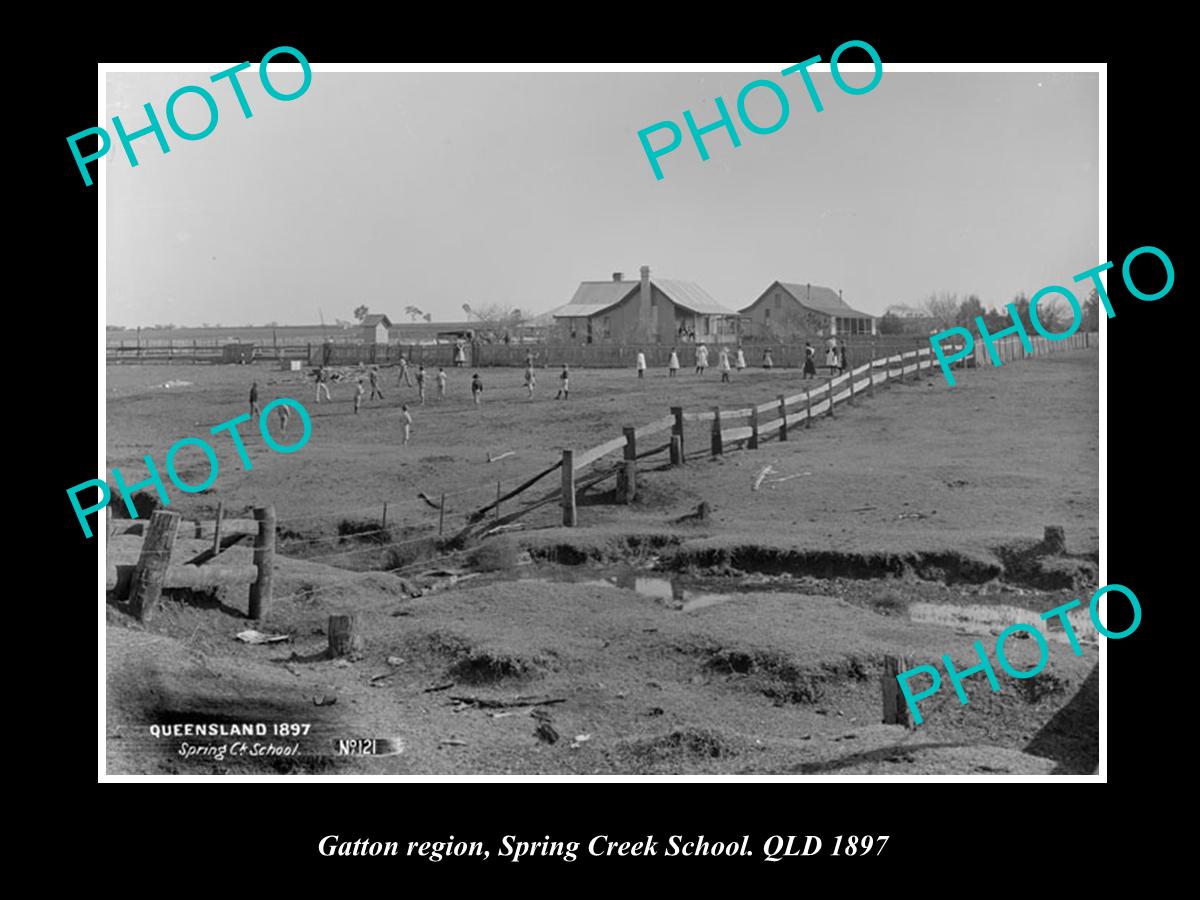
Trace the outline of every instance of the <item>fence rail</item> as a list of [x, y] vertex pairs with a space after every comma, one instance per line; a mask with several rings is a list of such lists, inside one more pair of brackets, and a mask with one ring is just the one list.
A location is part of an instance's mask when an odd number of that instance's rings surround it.
[[[562, 505], [562, 524], [573, 528], [577, 523], [576, 495], [582, 490], [608, 478], [617, 477], [617, 502], [632, 502], [637, 492], [637, 462], [644, 458], [669, 451], [672, 466], [686, 463], [685, 428], [686, 422], [710, 426], [710, 456], [719, 457], [728, 445], [739, 444], [753, 450], [768, 436], [787, 442], [791, 428], [801, 425], [808, 427], [819, 417], [834, 416], [837, 406], [874, 394], [879, 387], [908, 379], [920, 380], [923, 373], [932, 378], [941, 365], [928, 345], [868, 359], [815, 388], [787, 396], [782, 395], [755, 406], [726, 410], [717, 407], [705, 412], [689, 412], [674, 406], [670, 415], [638, 427], [625, 427], [621, 436], [585, 450], [563, 449], [561, 461], [532, 480], [530, 484], [557, 468], [561, 469], [562, 485], [504, 518], [505, 523], [557, 499]], [[1060, 341], [1031, 337], [1032, 352], [1026, 351], [1017, 337], [996, 342], [996, 356], [1002, 363], [1031, 356], [1098, 346], [1096, 334], [1080, 333]], [[638, 439], [670, 429], [670, 442], [639, 453]], [[585, 474], [585, 470], [621, 450], [624, 458], [611, 467]], [[975, 349], [975, 355], [954, 364], [960, 368], [970, 364], [982, 367], [987, 359], [980, 343]], [[503, 498], [511, 500], [529, 485], [524, 485]], [[962, 343], [949, 348], [953, 352], [962, 351]], [[463, 539], [470, 530], [469, 526], [458, 537]]]

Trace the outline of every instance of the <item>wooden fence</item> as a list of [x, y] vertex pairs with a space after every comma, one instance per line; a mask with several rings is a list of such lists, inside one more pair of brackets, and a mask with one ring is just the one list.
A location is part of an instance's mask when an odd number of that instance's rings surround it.
[[[683, 465], [689, 457], [721, 456], [732, 443], [754, 450], [771, 437], [785, 443], [797, 427], [808, 428], [818, 417], [834, 417], [839, 404], [852, 403], [894, 382], [940, 376], [940, 364], [928, 345], [868, 360], [820, 386], [788, 396], [782, 395], [753, 407], [686, 412], [682, 407], [673, 407], [670, 415], [637, 427], [625, 426], [620, 436], [586, 450], [563, 449], [561, 459], [485, 507], [468, 516], [468, 526], [454, 539], [459, 542], [470, 536], [487, 513], [524, 492], [554, 472], [561, 471], [561, 485], [514, 512], [489, 524], [495, 526], [510, 522], [550, 502], [560, 501], [563, 526], [577, 526], [577, 493], [615, 475], [617, 502], [631, 503], [636, 496], [638, 462], [647, 457], [668, 452], [670, 465]], [[1030, 355], [1016, 337], [997, 342], [997, 354], [1003, 362], [1062, 351], [1097, 347], [1098, 334], [1080, 333], [1059, 342], [1030, 338], [1033, 351]], [[708, 432], [707, 449], [689, 451], [686, 424], [699, 425]], [[978, 341], [975, 354], [953, 364], [957, 368], [992, 365]], [[590, 474], [584, 470], [620, 450], [621, 460]], [[668, 440], [647, 448], [647, 439], [662, 434]], [[947, 348], [952, 353], [962, 349], [961, 343]]]
[[248, 585], [248, 618], [260, 621], [266, 618], [271, 605], [276, 533], [274, 506], [254, 509], [253, 566], [211, 565], [221, 552], [239, 541], [244, 534], [221, 536], [222, 522], [220, 512], [215, 523], [212, 549], [185, 563], [172, 562], [172, 556], [181, 519], [180, 513], [155, 509], [146, 525], [139, 557], [135, 566], [121, 566], [111, 562], [107, 567], [106, 589], [115, 592], [118, 598], [127, 596], [131, 613], [146, 623], [152, 619], [164, 589], [179, 588], [198, 589]]

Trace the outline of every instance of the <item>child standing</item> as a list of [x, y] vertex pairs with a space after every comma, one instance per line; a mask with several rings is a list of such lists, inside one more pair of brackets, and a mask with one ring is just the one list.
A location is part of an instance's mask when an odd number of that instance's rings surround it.
[[569, 373], [567, 365], [564, 364], [559, 377], [560, 386], [555, 399], [569, 399]]
[[259, 406], [258, 402], [259, 398], [257, 381], [253, 381], [249, 396], [250, 410], [251, 417], [257, 417], [259, 414]]
[[437, 378], [438, 386], [438, 396], [440, 400], [445, 397], [447, 381], [447, 376], [443, 367], [439, 367]]
[[668, 373], [669, 377], [676, 377], [678, 369], [680, 368], [679, 358], [676, 348], [673, 347], [670, 354], [668, 364]]
[[403, 383], [408, 386], [412, 386], [409, 376], [408, 363], [404, 355], [401, 355], [398, 362], [399, 372], [398, 384]]
[[401, 414], [403, 430], [403, 445], [409, 444], [412, 418], [408, 410], [407, 404], [402, 404], [401, 410]]
[[534, 388], [536, 383], [532, 364], [529, 364], [526, 368], [524, 374], [524, 383], [527, 390], [529, 399], [532, 400], [534, 393]]
[[425, 391], [426, 373], [423, 365], [420, 365], [416, 374], [416, 384], [418, 391], [421, 405], [425, 405]]
[[357, 379], [356, 387], [356, 391], [354, 399], [354, 413], [358, 414], [363, 400], [364, 390], [363, 380], [361, 377]]
[[746, 368], [746, 362], [743, 349], [739, 344], [736, 351], [735, 368], [739, 373]]
[[722, 347], [719, 354], [719, 366], [721, 373], [721, 382], [730, 382], [730, 360], [728, 350]]
[[320, 404], [322, 391], [325, 393], [326, 399], [331, 401], [331, 397], [328, 385], [328, 375], [323, 365], [317, 368], [316, 377], [316, 402]]
[[371, 391], [369, 399], [375, 400], [376, 393], [381, 401], [384, 397], [378, 383], [379, 375], [377, 366], [372, 366], [368, 374]]
[[637, 374], [639, 379], [644, 378], [646, 367], [646, 361], [644, 353], [645, 352], [639, 351], [636, 357], [636, 364]]
[[773, 367], [773, 361], [771, 349], [768, 348], [764, 350], [763, 357], [763, 368], [769, 370]]
[[483, 391], [483, 386], [481, 378], [478, 372], [473, 374], [471, 385], [471, 390], [474, 404], [479, 407], [481, 400], [481, 395]]
[[289, 405], [281, 404], [276, 407], [280, 422], [281, 436], [286, 437], [287, 435], [291, 414]]
[[708, 351], [705, 344], [702, 344], [697, 347], [695, 352], [696, 360], [696, 374], [702, 375], [707, 367], [708, 363]]

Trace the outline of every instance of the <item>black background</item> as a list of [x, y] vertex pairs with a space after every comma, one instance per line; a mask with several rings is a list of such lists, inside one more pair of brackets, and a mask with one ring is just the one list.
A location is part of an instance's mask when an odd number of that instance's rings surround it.
[[[1108, 322], [1108, 580], [1129, 586], [1141, 600], [1145, 618], [1133, 637], [1108, 643], [1108, 786], [1053, 784], [660, 783], [391, 783], [316, 785], [266, 797], [262, 786], [228, 781], [218, 789], [139, 790], [137, 803], [108, 787], [73, 824], [77, 842], [111, 847], [111, 863], [160, 876], [163, 864], [185, 885], [196, 876], [215, 887], [257, 869], [262, 887], [337, 884], [352, 891], [358, 878], [393, 875], [379, 885], [403, 893], [429, 873], [434, 890], [474, 871], [490, 880], [516, 873], [531, 891], [577, 889], [564, 875], [604, 873], [606, 881], [654, 872], [676, 880], [722, 868], [757, 879], [784, 877], [798, 889], [831, 884], [801, 880], [806, 873], [833, 873], [842, 888], [868, 875], [892, 886], [939, 884], [952, 871], [986, 883], [1015, 849], [1022, 858], [1074, 859], [1094, 868], [1101, 833], [1121, 832], [1121, 846], [1154, 845], [1157, 819], [1142, 807], [1164, 799], [1153, 783], [1185, 774], [1190, 749], [1175, 729], [1187, 723], [1187, 675], [1175, 680], [1188, 628], [1183, 542], [1191, 532], [1190, 399], [1185, 364], [1191, 353], [1183, 320], [1188, 269], [1172, 214], [1196, 179], [1184, 162], [1188, 85], [1170, 20], [1114, 23], [1013, 12], [1004, 23], [997, 9], [944, 16], [931, 7], [911, 8], [897, 27], [858, 7], [856, 13], [819, 26], [802, 7], [716, 14], [635, 7], [539, 14], [515, 8], [484, 14], [458, 10], [445, 25], [425, 11], [347, 16], [281, 11], [266, 25], [249, 27], [241, 10], [190, 12], [188, 26], [130, 14], [128, 27], [77, 31], [55, 40], [53, 57], [34, 61], [43, 77], [24, 79], [35, 116], [10, 134], [26, 167], [10, 176], [21, 193], [17, 246], [28, 253], [11, 271], [32, 275], [20, 310], [55, 332], [67, 324], [77, 350], [65, 365], [47, 355], [33, 384], [11, 386], [30, 400], [37, 427], [13, 426], [14, 438], [34, 439], [20, 470], [34, 457], [31, 506], [44, 519], [33, 555], [53, 569], [30, 597], [71, 638], [37, 650], [37, 669], [66, 679], [62, 687], [38, 687], [49, 722], [27, 724], [62, 739], [23, 755], [22, 769], [53, 780], [95, 770], [95, 541], [84, 542], [64, 489], [95, 475], [96, 189], [84, 187], [64, 138], [96, 122], [97, 62], [253, 62], [278, 45], [296, 46], [314, 63], [416, 59], [803, 59], [857, 38], [873, 44], [886, 65], [897, 62], [1108, 62], [1109, 292], [1117, 316]], [[582, 841], [603, 833], [617, 840], [702, 834], [715, 841], [752, 834], [749, 860], [531, 860], [514, 865], [494, 858], [500, 835]], [[329, 834], [385, 840], [481, 840], [494, 849], [491, 861], [320, 858], [316, 841]], [[759, 850], [769, 834], [892, 834], [881, 858], [794, 858], [764, 865]], [[1126, 253], [1149, 243], [1167, 252], [1176, 267], [1175, 288], [1159, 302], [1144, 303], [1127, 294], [1118, 272]], [[1077, 135], [1013, 133], [1011, 140], [1050, 143]], [[1063, 284], [1072, 275], [1102, 260], [1063, 260]], [[1179, 712], [1168, 713], [1162, 697], [1178, 697]]]

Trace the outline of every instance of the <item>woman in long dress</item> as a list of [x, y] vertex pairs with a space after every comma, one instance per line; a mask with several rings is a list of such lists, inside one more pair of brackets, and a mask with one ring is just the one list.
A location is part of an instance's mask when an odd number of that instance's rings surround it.
[[730, 358], [728, 350], [722, 346], [719, 353], [719, 368], [721, 372], [721, 378], [722, 382], [730, 382]]
[[700, 344], [695, 351], [696, 357], [696, 374], [703, 375], [704, 371], [707, 367], [708, 363], [708, 350], [705, 344]]
[[668, 373], [669, 377], [675, 377], [680, 367], [679, 357], [676, 348], [673, 347], [670, 354], [668, 364]]
[[743, 348], [739, 345], [737, 348], [735, 361], [734, 365], [739, 373], [746, 368], [746, 362]]

